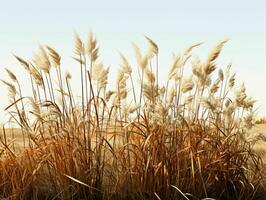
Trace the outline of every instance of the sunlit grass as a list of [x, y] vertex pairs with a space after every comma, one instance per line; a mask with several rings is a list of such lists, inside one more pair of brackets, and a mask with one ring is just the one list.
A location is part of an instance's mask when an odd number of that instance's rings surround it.
[[[235, 89], [235, 74], [231, 72], [231, 64], [224, 69], [217, 70], [216, 61], [227, 39], [215, 45], [204, 62], [192, 54], [193, 49], [200, 47], [201, 43], [190, 46], [181, 54], [174, 55], [165, 84], [159, 86], [159, 48], [156, 43], [146, 36], [149, 51], [143, 54], [137, 45], [133, 45], [138, 66], [138, 74], [133, 74], [130, 63], [125, 56], [121, 54], [121, 64], [116, 79], [108, 78], [109, 69], [98, 60], [99, 50], [95, 37], [90, 33], [85, 43], [77, 34], [75, 38], [75, 53], [74, 58], [77, 62], [77, 68], [80, 72], [81, 102], [74, 96], [70, 73], [63, 75], [60, 55], [50, 46], [41, 46], [39, 51], [30, 61], [16, 56], [15, 57], [28, 73], [29, 84], [32, 89], [32, 97], [24, 96], [16, 76], [12, 71], [6, 70], [10, 80], [3, 81], [9, 92], [10, 104], [6, 109], [10, 116], [10, 121], [19, 125], [24, 147], [19, 152], [13, 142], [8, 142], [5, 130], [1, 138], [0, 185], [0, 197], [15, 199], [180, 199], [201, 199], [209, 197], [216, 199], [252, 199], [260, 185], [262, 178], [262, 159], [252, 150], [253, 142], [246, 140], [247, 130], [254, 125], [253, 110], [254, 100], [246, 95], [245, 85]], [[184, 70], [192, 65], [191, 75], [186, 78]], [[116, 82], [114, 89], [108, 87], [108, 81]], [[137, 77], [140, 82], [133, 82]]]

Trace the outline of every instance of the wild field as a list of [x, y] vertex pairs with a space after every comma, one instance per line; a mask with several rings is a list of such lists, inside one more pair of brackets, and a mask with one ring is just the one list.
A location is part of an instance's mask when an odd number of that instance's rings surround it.
[[249, 132], [248, 140], [251, 141], [255, 139], [256, 142], [255, 143], [253, 146], [253, 150], [254, 149], [256, 153], [260, 155], [266, 167], [266, 124], [258, 124], [254, 126]]
[[[73, 95], [73, 86], [70, 73], [64, 74], [59, 53], [50, 46], [41, 46], [39, 51], [31, 60], [14, 55], [18, 62], [28, 73], [28, 82], [32, 89], [32, 96], [25, 96], [15, 73], [6, 68], [8, 79], [1, 80], [8, 90], [10, 101], [5, 110], [11, 118], [3, 127], [0, 146], [0, 198], [5, 199], [157, 199], [262, 199], [264, 178], [262, 153], [258, 153], [258, 145], [262, 138], [258, 136], [251, 137], [250, 131], [254, 124], [253, 99], [246, 94], [245, 85], [235, 88], [235, 73], [231, 73], [231, 64], [223, 68], [216, 67], [216, 62], [227, 40], [220, 41], [210, 52], [204, 61], [193, 54], [193, 50], [200, 47], [201, 43], [191, 45], [180, 54], [173, 54], [167, 80], [163, 84], [159, 84], [160, 76], [159, 47], [152, 39], [145, 37], [149, 50], [144, 52], [134, 43], [133, 48], [137, 65], [135, 74], [127, 57], [120, 53], [121, 63], [116, 78], [108, 77], [109, 68], [100, 61], [98, 44], [93, 34], [89, 33], [86, 40], [82, 40], [79, 35], [75, 35], [74, 58], [77, 64], [76, 69], [80, 71], [80, 89], [81, 93], [78, 97]], [[15, 123], [18, 129], [9, 129], [8, 123]], [[109, 88], [109, 81], [115, 82], [115, 88]], [[186, 76], [185, 70], [190, 71], [190, 76]]]

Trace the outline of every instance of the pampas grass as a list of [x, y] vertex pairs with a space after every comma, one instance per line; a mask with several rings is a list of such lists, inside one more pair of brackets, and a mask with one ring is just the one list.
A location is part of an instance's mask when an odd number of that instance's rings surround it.
[[[201, 43], [191, 45], [181, 54], [173, 55], [173, 60], [165, 84], [159, 86], [159, 47], [152, 39], [146, 36], [149, 51], [142, 53], [137, 44], [133, 44], [139, 73], [134, 76], [129, 60], [120, 52], [121, 63], [117, 74], [115, 88], [109, 88], [109, 68], [99, 61], [99, 47], [94, 35], [89, 33], [86, 42], [76, 33], [74, 40], [75, 45], [74, 58], [78, 63], [80, 72], [81, 103], [73, 96], [71, 74], [67, 73], [62, 77], [61, 55], [54, 49], [46, 45], [40, 47], [40, 51], [30, 60], [14, 56], [28, 73], [32, 89], [32, 97], [22, 96], [18, 78], [11, 70], [6, 70], [10, 80], [1, 80], [7, 86], [11, 99], [6, 111], [10, 116], [10, 122], [18, 124], [28, 141], [22, 149], [17, 147], [7, 140], [7, 130], [4, 125], [0, 143], [0, 198], [7, 199], [204, 199], [253, 199], [257, 190], [261, 188], [263, 164], [260, 156], [252, 149], [254, 142], [246, 139], [247, 130], [253, 125], [253, 108], [254, 100], [247, 96], [244, 84], [239, 89], [235, 89], [235, 74], [231, 72], [231, 64], [225, 69], [217, 69], [216, 62], [227, 40], [220, 41], [211, 51], [204, 62], [192, 54], [194, 48], [199, 48]], [[184, 77], [184, 67], [191, 64], [192, 70], [190, 77]], [[133, 78], [139, 77], [139, 84], [134, 83]]]

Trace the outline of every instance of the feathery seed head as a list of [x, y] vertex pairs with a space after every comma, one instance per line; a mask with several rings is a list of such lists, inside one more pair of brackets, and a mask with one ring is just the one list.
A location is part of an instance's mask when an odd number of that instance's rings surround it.
[[230, 115], [231, 116], [235, 110], [235, 106], [232, 102], [228, 100], [227, 102], [226, 100], [225, 107], [226, 105], [225, 113], [226, 115]]
[[68, 72], [66, 72], [65, 77], [67, 80], [71, 79], [72, 77], [70, 73]]
[[172, 80], [175, 76], [177, 74], [177, 70], [181, 67], [180, 60], [181, 62], [181, 59], [179, 55], [174, 55], [173, 58], [172, 64], [170, 70], [168, 74], [168, 80]]
[[223, 71], [222, 69], [219, 69], [218, 74], [219, 79], [222, 81], [224, 80], [224, 76]]
[[6, 68], [5, 69], [6, 71], [11, 80], [14, 80], [12, 81], [17, 82], [17, 78], [13, 72]]
[[244, 108], [248, 110], [252, 110], [255, 102], [257, 101], [255, 100], [253, 100], [252, 97], [249, 97], [245, 99], [243, 104], [243, 108]]
[[157, 45], [153, 40], [146, 36], [144, 36], [148, 42], [149, 46], [149, 49], [147, 54], [148, 56], [148, 58], [152, 58], [153, 56], [158, 54], [159, 50], [158, 46]]
[[99, 56], [99, 47], [95, 48], [90, 56], [91, 61], [93, 62], [97, 60]]
[[89, 32], [87, 41], [86, 45], [87, 43], [86, 48], [86, 53], [90, 56], [96, 48], [97, 44], [97, 41], [92, 32]]
[[155, 76], [154, 75], [150, 69], [146, 67], [144, 71], [144, 73], [147, 79], [150, 84], [154, 84], [155, 80]]
[[49, 46], [46, 45], [47, 50], [49, 51], [49, 55], [52, 59], [51, 58], [52, 64], [55, 68], [56, 67], [60, 66], [61, 62], [61, 57], [54, 49]]
[[218, 91], [220, 82], [221, 81], [219, 77], [218, 79], [216, 79], [210, 90], [210, 93], [213, 94], [214, 94]]
[[230, 76], [230, 72], [232, 64], [232, 62], [230, 62], [227, 66], [225, 72], [225, 76], [228, 77]]
[[124, 72], [125, 73], [129, 74], [130, 76], [132, 72], [132, 69], [130, 65], [125, 56], [121, 53], [119, 53], [122, 63], [120, 65], [122, 69]]
[[246, 91], [245, 85], [243, 83], [240, 88], [238, 88], [240, 89], [236, 91], [235, 96], [236, 105], [240, 107], [242, 107], [244, 104], [244, 100], [245, 100], [247, 96], [245, 91]]
[[142, 56], [142, 54], [138, 46], [134, 43], [132, 43], [133, 48], [135, 53], [136, 60], [139, 67], [143, 70], [147, 67], [148, 61], [148, 56], [146, 55], [147, 56]]
[[102, 88], [106, 88], [106, 86], [108, 82], [107, 83], [109, 71], [109, 67], [106, 68], [102, 68], [101, 72], [100, 73], [98, 81], [99, 86], [100, 90]]
[[98, 59], [99, 55], [99, 47], [97, 47], [97, 41], [92, 32], [91, 31], [88, 35], [88, 37], [85, 49], [86, 53], [92, 62], [96, 61]]
[[216, 60], [220, 53], [224, 44], [229, 40], [227, 39], [225, 40], [224, 40], [217, 44], [212, 50], [209, 54], [205, 63], [202, 67], [203, 67], [202, 69], [204, 74], [208, 76], [209, 75], [213, 72], [216, 68], [214, 61]]
[[113, 91], [107, 91], [106, 94], [105, 98], [106, 102], [108, 102], [113, 94], [115, 94], [115, 92]]
[[169, 104], [166, 103], [168, 102], [157, 101], [159, 102], [156, 102], [154, 109], [154, 118], [155, 122], [153, 123], [157, 123], [161, 125], [166, 123], [164, 122], [167, 121], [169, 109], [170, 109]]
[[29, 63], [23, 59], [15, 55], [14, 56], [19, 62], [26, 70], [27, 71], [29, 72]]
[[38, 86], [43, 86], [44, 82], [41, 74], [32, 64], [30, 67], [30, 73], [33, 78], [35, 82]]
[[216, 45], [209, 54], [207, 59], [206, 63], [211, 63], [216, 60], [216, 59], [219, 55], [224, 45], [228, 40], [229, 39], [224, 39], [226, 40], [223, 40]]
[[202, 73], [202, 69], [201, 71], [202, 65], [202, 64], [198, 56], [195, 56], [193, 61], [192, 62], [192, 72], [197, 78], [198, 76], [198, 78], [203, 76]]
[[128, 75], [124, 74], [122, 70], [119, 70], [118, 72], [117, 81], [116, 88], [117, 86], [116, 96], [119, 101], [118, 102], [126, 98], [127, 96], [127, 90], [126, 86], [127, 88], [126, 82], [128, 78]]
[[9, 98], [10, 96], [11, 101], [13, 101], [17, 93], [16, 88], [13, 84], [4, 80], [1, 80], [3, 84], [4, 83], [6, 85], [9, 93]]
[[47, 54], [44, 48], [40, 45], [39, 47], [39, 51], [38, 54], [34, 54], [33, 63], [34, 61], [35, 66], [42, 70], [46, 73], [49, 73], [50, 71], [51, 66], [48, 55]]
[[228, 83], [229, 87], [230, 88], [234, 87], [235, 83], [235, 73], [231, 75], [229, 79], [229, 85]]
[[192, 76], [188, 77], [190, 78], [185, 79], [182, 81], [181, 90], [184, 94], [185, 93], [192, 90], [194, 86], [194, 84]]
[[133, 113], [140, 108], [140, 105], [138, 104], [124, 104], [122, 107], [122, 108], [124, 112], [126, 117], [128, 114], [132, 114]]
[[207, 97], [203, 97], [202, 99], [202, 103], [205, 108], [206, 106], [206, 108], [211, 110], [213, 112], [217, 112], [221, 107], [221, 101], [218, 99], [212, 96], [208, 97], [207, 99]]
[[149, 100], [152, 101], [159, 95], [159, 91], [157, 90], [156, 86], [155, 86], [151, 84], [143, 83], [142, 86], [143, 91], [143, 95]]
[[214, 70], [215, 72], [216, 67], [215, 63], [204, 63], [206, 64], [202, 65], [202, 74], [205, 76], [209, 76]]
[[84, 54], [84, 50], [83, 43], [80, 37], [77, 33], [75, 33], [74, 40], [75, 45], [75, 49], [74, 53], [79, 56]]
[[190, 54], [192, 50], [196, 47], [200, 46], [200, 45], [204, 43], [197, 43], [195, 44], [194, 44], [190, 46], [185, 50], [184, 54], [185, 56]]

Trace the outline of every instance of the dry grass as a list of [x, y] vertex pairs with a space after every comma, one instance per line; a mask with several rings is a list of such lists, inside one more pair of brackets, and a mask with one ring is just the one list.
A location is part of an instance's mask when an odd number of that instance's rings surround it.
[[261, 157], [266, 167], [266, 125], [264, 124], [257, 124], [257, 125], [253, 127], [250, 131], [248, 139], [251, 140], [255, 139], [256, 141], [253, 147], [253, 148]]
[[[73, 96], [70, 73], [63, 76], [61, 66], [61, 57], [53, 48], [40, 46], [40, 51], [30, 61], [14, 56], [29, 74], [29, 79], [32, 89], [32, 97], [24, 97], [21, 91], [19, 81], [13, 72], [6, 70], [10, 80], [2, 80], [8, 89], [11, 104], [5, 109], [10, 115], [10, 121], [20, 126], [18, 137], [22, 144], [16, 146], [14, 141], [10, 141], [5, 126], [1, 136], [0, 157], [0, 198], [17, 199], [199, 199], [207, 198], [222, 199], [253, 199], [262, 184], [263, 163], [261, 157], [253, 150], [256, 141], [247, 139], [248, 129], [253, 126], [253, 108], [254, 100], [247, 96], [244, 85], [237, 89], [235, 87], [235, 74], [230, 72], [231, 64], [225, 70], [219, 69], [216, 74], [216, 61], [227, 40], [219, 42], [209, 54], [206, 60], [202, 61], [197, 57], [192, 56], [192, 51], [201, 44], [196, 44], [189, 47], [182, 54], [174, 56], [165, 85], [159, 85], [159, 46], [147, 36], [148, 50], [144, 55], [137, 45], [133, 45], [138, 66], [138, 76], [133, 75], [129, 60], [121, 53], [121, 67], [118, 72], [115, 89], [108, 88], [108, 78], [109, 68], [98, 61], [99, 49], [94, 35], [90, 33], [85, 43], [76, 33], [75, 38], [75, 54], [74, 58], [79, 66], [81, 86], [81, 103]], [[184, 73], [191, 60], [192, 70], [191, 76], [185, 78]], [[141, 84], [133, 83], [136, 76]]]

